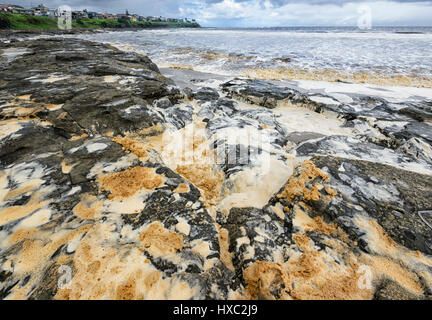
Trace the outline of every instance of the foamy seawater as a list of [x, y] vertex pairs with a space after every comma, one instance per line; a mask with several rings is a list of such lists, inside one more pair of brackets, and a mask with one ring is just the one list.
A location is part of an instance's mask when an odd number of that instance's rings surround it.
[[150, 58], [160, 66], [169, 66], [181, 68], [191, 68], [198, 71], [229, 75], [245, 75], [261, 78], [294, 78], [324, 80], [332, 78], [344, 80], [346, 74], [356, 74], [359, 81], [368, 77], [413, 77], [421, 81], [432, 81], [432, 28], [382, 28], [365, 32], [356, 29], [336, 28], [246, 29], [203, 29], [144, 30], [136, 32], [113, 32], [80, 36], [87, 39], [108, 42], [127, 49], [147, 53]]

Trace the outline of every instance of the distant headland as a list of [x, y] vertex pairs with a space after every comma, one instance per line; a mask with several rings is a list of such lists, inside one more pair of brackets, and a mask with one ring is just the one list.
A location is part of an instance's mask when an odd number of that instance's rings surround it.
[[[172, 18], [149, 16], [145, 16], [129, 13], [127, 9], [121, 14], [94, 12], [85, 9], [81, 11], [72, 11], [72, 28], [96, 29], [103, 28], [199, 28], [200, 26], [194, 19], [184, 18]], [[57, 27], [58, 10], [46, 7], [42, 4], [32, 8], [25, 8], [21, 6], [10, 4], [0, 4], [0, 29], [52, 29]]]

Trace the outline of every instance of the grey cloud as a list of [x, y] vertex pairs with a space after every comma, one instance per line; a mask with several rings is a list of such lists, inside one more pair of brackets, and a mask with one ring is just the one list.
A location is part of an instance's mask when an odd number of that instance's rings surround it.
[[131, 12], [133, 12], [145, 15], [170, 15], [174, 16], [178, 14], [179, 6], [187, 1], [165, 0], [125, 0], [121, 1], [117, 0], [9, 0], [9, 2], [27, 7], [30, 7], [31, 3], [34, 6], [41, 3], [51, 8], [56, 8], [62, 5], [67, 5], [74, 9], [81, 9], [86, 8], [97, 11], [104, 12], [122, 13], [127, 9]]
[[[342, 5], [347, 3], [358, 2], [365, 2], [365, 0], [267, 0], [269, 1], [273, 4], [278, 6], [282, 6], [288, 4], [294, 3], [307, 4], [317, 5], [332, 4], [338, 4]], [[421, 2], [431, 3], [432, 5], [432, 0], [424, 0], [426, 1], [418, 0], [392, 0], [392, 2], [410, 3]], [[206, 3], [216, 3], [223, 2], [223, 0], [205, 0]], [[255, 0], [235, 0], [235, 2], [250, 2]], [[266, 0], [260, 0], [263, 2]], [[380, 0], [376, 0], [374, 1], [378, 1]]]
[[[143, 14], [147, 12], [150, 14], [160, 14], [167, 13], [174, 14], [178, 12], [180, 6], [187, 7], [192, 7], [197, 3], [192, 1], [182, 0], [125, 0], [121, 1], [117, 0], [14, 0], [9, 0], [9, 2], [29, 7], [31, 3], [34, 5], [39, 1], [50, 7], [54, 8], [66, 3], [73, 8], [90, 8], [94, 10], [105, 11], [110, 11], [121, 12], [127, 9]], [[366, 0], [268, 0], [277, 8], [289, 4], [296, 3], [300, 4], [321, 5], [329, 4], [338, 5], [343, 5], [351, 2], [363, 2]], [[408, 3], [422, 2], [432, 4], [432, 0], [427, 0], [423, 1], [419, 0], [392, 0], [393, 2]], [[201, 5], [210, 5], [222, 2], [224, 0], [203, 0]], [[251, 2], [256, 0], [234, 0], [237, 2]], [[266, 0], [260, 0], [262, 4]]]
[[[335, 5], [339, 5], [341, 6], [348, 3], [365, 2], [365, 0], [268, 0], [275, 8], [281, 7], [287, 4], [298, 4], [321, 5], [329, 5], [327, 4]], [[418, 0], [391, 0], [392, 2], [407, 3], [413, 3], [420, 2], [432, 4], [432, 0], [424, 0], [426, 1]], [[222, 2], [225, 0], [205, 0], [204, 2], [209, 4], [213, 4]], [[255, 0], [235, 0], [235, 2], [251, 2]], [[261, 3], [263, 3], [267, 0], [260, 0]], [[368, 0], [371, 1], [380, 1], [378, 0]]]
[[[42, 2], [49, 7], [55, 8], [61, 5], [66, 4], [75, 9], [82, 9], [86, 8], [93, 11], [117, 13], [122, 13], [127, 9], [131, 12], [143, 15], [149, 15], [175, 17], [184, 17], [184, 12], [191, 12], [190, 18], [195, 18], [200, 21], [202, 13], [211, 12], [213, 6], [223, 0], [124, 0], [121, 1], [117, 0], [8, 0], [9, 2], [29, 7], [31, 3], [35, 5]], [[297, 4], [310, 12], [312, 17], [321, 11], [320, 6], [328, 4], [335, 5], [341, 7], [348, 3], [373, 2], [379, 3], [373, 0], [267, 0], [272, 3], [276, 12], [285, 5], [290, 4]], [[242, 18], [232, 17], [230, 21], [222, 13], [210, 20], [204, 25], [215, 26], [234, 26], [239, 24], [251, 26], [255, 24], [258, 19], [251, 21], [246, 21]], [[432, 6], [432, 0], [379, 0], [382, 1], [388, 1], [389, 3], [410, 4], [414, 7], [422, 5]], [[399, 20], [403, 23], [417, 24], [422, 23], [429, 26], [432, 22], [429, 17], [418, 22], [415, 16], [403, 16], [403, 11], [400, 11]], [[259, 1], [263, 9], [266, 0], [234, 0], [236, 2], [245, 4]], [[304, 19], [306, 11], [302, 11], [303, 16], [299, 16], [296, 18], [299, 23], [308, 23]], [[287, 20], [284, 22], [280, 22], [290, 24], [292, 21]], [[399, 21], [391, 21], [394, 25]], [[180, 7], [184, 10], [180, 12]], [[193, 17], [194, 12], [197, 14]]]

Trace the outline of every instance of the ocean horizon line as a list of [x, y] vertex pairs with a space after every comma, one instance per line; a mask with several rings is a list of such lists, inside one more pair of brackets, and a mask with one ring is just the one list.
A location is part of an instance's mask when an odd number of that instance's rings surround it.
[[325, 29], [329, 28], [342, 29], [355, 29], [361, 31], [372, 31], [377, 29], [394, 28], [403, 28], [410, 29], [421, 28], [432, 29], [432, 26], [410, 26], [396, 25], [376, 26], [369, 29], [361, 29], [357, 26], [353, 25], [354, 26], [310, 26], [304, 25], [306, 26], [283, 26], [261, 27], [242, 27], [228, 26], [224, 27], [218, 26], [201, 26], [201, 29], [237, 29], [242, 30], [253, 29], [257, 30], [264, 29], [303, 29], [301, 28], [308, 29]]

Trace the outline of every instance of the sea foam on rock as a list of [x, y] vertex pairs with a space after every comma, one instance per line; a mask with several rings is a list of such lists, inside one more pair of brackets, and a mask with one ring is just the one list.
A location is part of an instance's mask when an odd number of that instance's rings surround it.
[[[432, 232], [419, 216], [418, 211], [432, 209], [430, 101], [424, 98], [394, 102], [375, 95], [317, 92], [292, 83], [288, 85], [247, 79], [235, 79], [221, 85], [220, 90], [207, 87], [181, 92], [174, 82], [160, 74], [158, 67], [141, 54], [120, 51], [109, 45], [73, 39], [50, 38], [0, 43], [0, 298], [6, 299], [324, 299], [427, 299], [432, 295], [432, 252], [429, 246]], [[359, 285], [363, 278], [361, 270], [369, 270], [370, 286]], [[62, 286], [60, 270], [70, 270], [71, 279]]]

